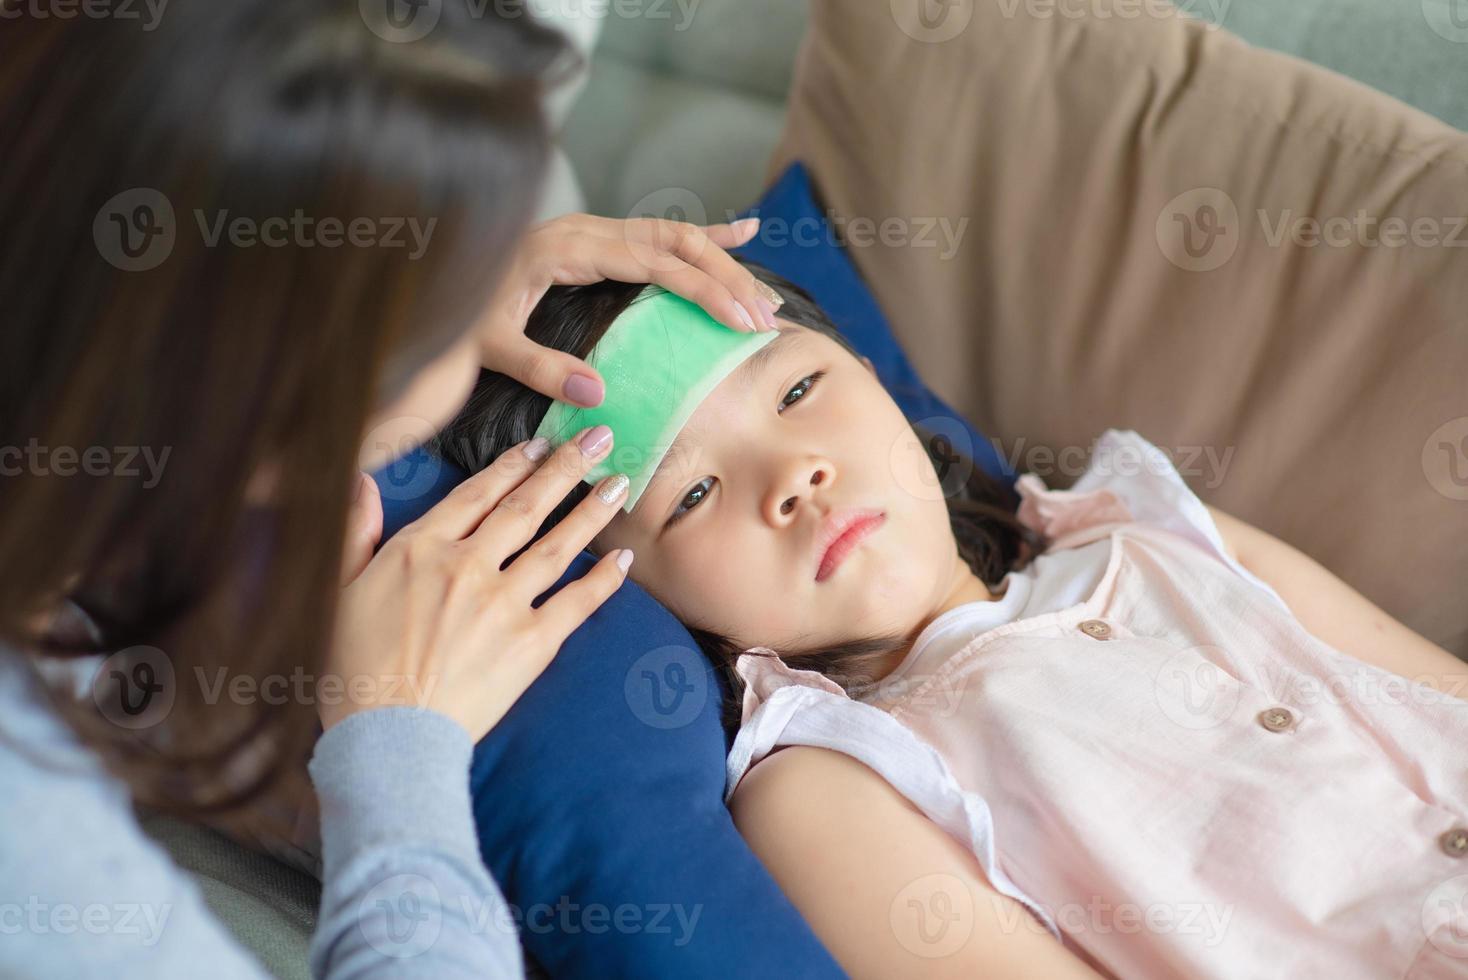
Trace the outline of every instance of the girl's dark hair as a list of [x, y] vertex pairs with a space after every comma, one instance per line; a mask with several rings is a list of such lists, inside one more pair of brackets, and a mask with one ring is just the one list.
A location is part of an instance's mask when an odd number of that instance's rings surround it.
[[[1020, 567], [1043, 548], [1043, 539], [1016, 519], [1017, 499], [1012, 489], [989, 475], [965, 454], [954, 452], [951, 438], [914, 423], [915, 430], [940, 474], [960, 555], [986, 584], [996, 585], [1009, 570]], [[505, 450], [533, 436], [551, 401], [504, 375], [485, 371], [460, 416], [440, 433], [430, 448], [470, 472], [484, 468]], [[605, 281], [596, 285], [552, 288], [530, 315], [527, 336], [549, 347], [586, 357], [615, 319], [645, 287]], [[815, 671], [833, 680], [856, 697], [873, 686], [877, 665], [908, 642], [903, 636], [889, 636], [809, 649], [781, 651], [780, 659], [793, 668]], [[859, 353], [806, 291], [758, 264], [741, 259], [743, 265], [786, 298], [780, 317], [829, 337], [857, 357]], [[725, 727], [737, 726], [743, 684], [733, 667], [745, 648], [726, 637], [690, 626], [692, 636], [723, 676], [729, 690], [722, 710]], [[591, 490], [583, 483], [547, 518], [546, 527], [556, 524]]]
[[[299, 769], [316, 726], [314, 698], [230, 697], [237, 679], [319, 678], [336, 610], [346, 509], [366, 420], [424, 366], [461, 337], [482, 310], [534, 207], [549, 151], [542, 90], [570, 54], [562, 39], [522, 11], [444, 0], [427, 35], [343, 0], [174, 0], [153, 24], [117, 17], [50, 17], [19, 4], [0, 31], [0, 225], [6, 232], [0, 286], [4, 339], [0, 378], [0, 646], [42, 655], [46, 690], [73, 726], [148, 803], [194, 814], [232, 810]], [[167, 715], [141, 732], [115, 722], [100, 699], [71, 697], [55, 679], [56, 658], [114, 652], [121, 677], [146, 660], [156, 682], [158, 663], [140, 645], [158, 648], [171, 668], [175, 699]], [[101, 630], [62, 630], [57, 610], [80, 607]], [[407, 229], [414, 220], [429, 236], [422, 251]], [[158, 475], [142, 469], [144, 452], [164, 461]]]

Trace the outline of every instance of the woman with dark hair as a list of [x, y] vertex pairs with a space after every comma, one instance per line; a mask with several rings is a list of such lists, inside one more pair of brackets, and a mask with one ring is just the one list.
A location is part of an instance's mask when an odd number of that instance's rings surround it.
[[[286, 793], [308, 756], [321, 811], [325, 889], [312, 966], [319, 975], [503, 976], [521, 973], [515, 930], [478, 854], [468, 795], [469, 753], [551, 660], [564, 638], [622, 583], [632, 554], [622, 548], [536, 609], [531, 605], [610, 516], [617, 500], [591, 497], [556, 534], [520, 553], [537, 523], [611, 447], [612, 432], [597, 428], [552, 455], [526, 445], [507, 452], [374, 555], [383, 522], [374, 484], [358, 470], [383, 464], [455, 414], [482, 365], [505, 372], [545, 395], [594, 405], [603, 383], [581, 360], [525, 338], [525, 316], [551, 284], [617, 279], [661, 283], [738, 331], [772, 324], [773, 305], [723, 250], [747, 240], [755, 228], [565, 217], [526, 232], [549, 151], [541, 95], [568, 55], [560, 38], [520, 10], [447, 1], [423, 37], [369, 3], [174, 0], [145, 31], [136, 20], [0, 2], [0, 102], [3, 355], [0, 366], [0, 758], [8, 799], [1, 821], [0, 891], [26, 919], [0, 942], [0, 975], [256, 976], [260, 968], [219, 928], [189, 881], [139, 831], [130, 802], [220, 821]], [[423, 949], [392, 942], [394, 909], [436, 916]]]

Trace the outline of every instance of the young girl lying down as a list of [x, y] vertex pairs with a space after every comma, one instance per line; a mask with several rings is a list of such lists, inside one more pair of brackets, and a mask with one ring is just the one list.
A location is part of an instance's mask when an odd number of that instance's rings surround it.
[[[735, 684], [737, 734], [728, 762], [728, 802], [740, 830], [845, 969], [857, 977], [1201, 977], [1378, 978], [1468, 976], [1468, 703], [1455, 696], [1464, 665], [1389, 617], [1297, 550], [1198, 501], [1163, 454], [1135, 432], [1107, 430], [1072, 490], [1048, 490], [1034, 474], [1020, 477], [1016, 502], [978, 468], [928, 445], [820, 310], [792, 284], [750, 267], [785, 297], [779, 335], [703, 396], [635, 504], [615, 516], [596, 546], [634, 550], [632, 577], [678, 616]], [[503, 377], [486, 374], [462, 417], [443, 435], [439, 450], [474, 470], [534, 433], [549, 402]], [[586, 357], [641, 289], [607, 283], [550, 292], [530, 321], [534, 339]]]

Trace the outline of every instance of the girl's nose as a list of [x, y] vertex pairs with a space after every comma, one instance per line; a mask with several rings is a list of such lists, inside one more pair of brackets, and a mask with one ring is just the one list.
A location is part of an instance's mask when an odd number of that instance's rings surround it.
[[808, 504], [817, 488], [828, 489], [834, 480], [835, 467], [828, 459], [805, 457], [787, 464], [785, 471], [777, 476], [766, 496], [763, 506], [765, 519], [773, 526], [783, 526], [793, 521], [802, 505]]

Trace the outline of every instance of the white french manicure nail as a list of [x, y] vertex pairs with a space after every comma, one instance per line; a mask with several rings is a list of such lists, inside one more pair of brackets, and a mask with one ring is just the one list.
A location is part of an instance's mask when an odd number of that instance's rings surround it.
[[750, 314], [743, 304], [736, 300], [734, 304], [735, 309], [738, 316], [751, 331], [755, 330], [755, 324]]
[[630, 567], [633, 561], [634, 555], [631, 549], [621, 549], [616, 559], [616, 563], [624, 575]]

